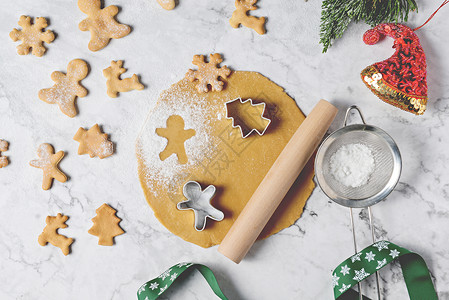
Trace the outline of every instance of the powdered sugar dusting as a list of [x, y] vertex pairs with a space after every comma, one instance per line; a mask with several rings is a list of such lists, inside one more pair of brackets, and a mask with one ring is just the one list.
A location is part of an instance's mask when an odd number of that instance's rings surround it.
[[[169, 186], [172, 179], [178, 176], [195, 165], [205, 157], [208, 153], [212, 151], [213, 145], [210, 133], [210, 107], [205, 98], [197, 94], [185, 93], [171, 89], [161, 94], [160, 98], [165, 100], [159, 102], [156, 107], [149, 117], [137, 141], [137, 152], [145, 166], [145, 180], [148, 185], [155, 181], [159, 184]], [[167, 144], [167, 139], [156, 134], [156, 128], [165, 128], [168, 117], [177, 115], [183, 118], [185, 125], [185, 129], [194, 129], [196, 134], [185, 142], [185, 149], [188, 159], [187, 164], [180, 164], [176, 155], [172, 155], [162, 162], [159, 155], [165, 148]]]

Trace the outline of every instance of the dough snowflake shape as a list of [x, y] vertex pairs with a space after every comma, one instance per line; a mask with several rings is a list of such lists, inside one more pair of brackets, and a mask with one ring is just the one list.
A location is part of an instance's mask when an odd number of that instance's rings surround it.
[[111, 156], [114, 153], [113, 144], [112, 142], [108, 140], [108, 134], [102, 133], [100, 128], [98, 124], [96, 124], [87, 131], [83, 128], [79, 128], [73, 139], [80, 143], [78, 150], [78, 155], [89, 154], [90, 158], [97, 156], [101, 159]]
[[67, 74], [57, 71], [56, 71], [51, 74], [51, 79], [56, 82], [53, 87], [40, 90], [38, 96], [43, 101], [50, 104], [58, 104], [61, 111], [66, 115], [72, 118], [76, 116], [77, 112], [75, 102], [76, 97], [85, 97], [87, 94], [87, 90], [79, 82], [86, 77], [88, 73], [88, 66], [86, 62], [80, 59], [75, 59], [70, 61], [67, 67]]
[[42, 189], [46, 190], [50, 189], [54, 178], [55, 179], [61, 182], [67, 182], [67, 177], [58, 167], [59, 162], [61, 161], [64, 156], [64, 151], [60, 151], [55, 154], [54, 149], [50, 144], [45, 143], [40, 145], [37, 151], [39, 159], [33, 160], [29, 164], [35, 168], [39, 168], [43, 170], [43, 178]]
[[168, 127], [164, 128], [156, 128], [156, 134], [167, 139], [167, 144], [165, 148], [159, 155], [160, 159], [163, 161], [169, 157], [173, 154], [177, 155], [179, 163], [184, 164], [188, 163], [188, 158], [186, 154], [184, 143], [196, 134], [195, 130], [191, 129], [184, 130], [185, 124], [183, 118], [177, 115], [173, 115], [168, 118], [166, 123]]
[[11, 39], [15, 42], [21, 39], [22, 43], [17, 48], [17, 53], [20, 55], [25, 55], [29, 53], [31, 48], [33, 55], [40, 57], [46, 52], [46, 48], [43, 45], [44, 42], [48, 44], [52, 42], [56, 38], [53, 32], [49, 30], [44, 31], [42, 30], [48, 26], [47, 20], [45, 18], [41, 17], [36, 18], [35, 22], [36, 23], [32, 24], [32, 17], [22, 15], [18, 21], [18, 25], [22, 27], [22, 31], [15, 28], [11, 31], [9, 35]]
[[115, 17], [118, 13], [118, 7], [114, 5], [109, 6], [105, 8], [101, 9], [101, 0], [78, 0], [78, 8], [84, 13], [89, 16], [78, 24], [81, 31], [91, 31], [91, 39], [87, 47], [92, 51], [97, 51], [102, 49], [108, 45], [110, 39], [119, 39], [129, 34], [131, 30], [128, 25], [121, 24], [115, 20]]
[[9, 164], [8, 157], [4, 156], [1, 156], [2, 154], [1, 152], [5, 152], [7, 151], [9, 147], [9, 143], [7, 141], [0, 139], [0, 169], [1, 168], [5, 167]]
[[62, 251], [64, 255], [68, 255], [70, 251], [70, 246], [73, 242], [73, 239], [62, 235], [57, 232], [59, 228], [66, 228], [67, 224], [64, 223], [68, 220], [68, 216], [64, 216], [60, 213], [58, 213], [57, 216], [47, 216], [46, 221], [46, 226], [43, 231], [38, 238], [38, 242], [42, 247], [50, 243], [56, 247], [59, 247]]
[[257, 8], [256, 4], [257, 0], [236, 0], [235, 3], [236, 10], [234, 11], [230, 20], [230, 23], [233, 28], [237, 28], [241, 25], [255, 30], [260, 35], [267, 33], [264, 26], [265, 22], [265, 17], [260, 17], [260, 18], [249, 15], [249, 11], [256, 10]]
[[200, 93], [205, 93], [209, 91], [209, 85], [212, 91], [219, 91], [223, 90], [224, 82], [219, 79], [226, 79], [231, 74], [231, 70], [227, 66], [219, 67], [219, 65], [223, 60], [220, 54], [216, 53], [214, 54], [210, 54], [209, 59], [209, 63], [205, 61], [205, 55], [194, 55], [192, 63], [198, 67], [198, 70], [194, 70], [190, 69], [186, 74], [186, 78], [192, 82], [198, 80], [197, 89]]
[[126, 68], [122, 68], [123, 63], [122, 59], [118, 61], [112, 61], [111, 66], [103, 70], [103, 74], [107, 79], [107, 93], [109, 97], [116, 98], [119, 92], [127, 92], [133, 90], [140, 90], [144, 89], [144, 85], [140, 83], [137, 75], [133, 74], [131, 78], [120, 79], [120, 75], [126, 72]]
[[179, 210], [193, 210], [194, 212], [195, 222], [194, 226], [197, 231], [201, 231], [205, 228], [206, 224], [206, 218], [210, 218], [216, 221], [220, 221], [224, 219], [224, 215], [223, 212], [215, 208], [211, 204], [211, 200], [215, 194], [216, 189], [213, 185], [209, 185], [203, 192], [199, 183], [194, 181], [189, 181], [184, 185], [183, 190], [184, 195], [187, 199], [186, 201], [180, 202], [176, 205]]

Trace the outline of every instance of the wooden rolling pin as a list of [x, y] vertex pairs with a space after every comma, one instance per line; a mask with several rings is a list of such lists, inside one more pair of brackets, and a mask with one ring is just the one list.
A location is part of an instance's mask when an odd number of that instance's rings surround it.
[[335, 117], [338, 111], [336, 107], [324, 100], [320, 100], [311, 112], [299, 127], [278, 157], [238, 217], [218, 248], [218, 251], [236, 263], [239, 263], [245, 256], [295, 181], [318, 146]]

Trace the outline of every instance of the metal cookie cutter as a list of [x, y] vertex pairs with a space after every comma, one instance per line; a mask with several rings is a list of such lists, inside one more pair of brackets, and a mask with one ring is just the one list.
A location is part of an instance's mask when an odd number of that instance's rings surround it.
[[[263, 102], [255, 104], [253, 102], [250, 98], [244, 101], [239, 97], [239, 98], [229, 101], [225, 103], [226, 111], [226, 118], [232, 120], [232, 128], [240, 128], [241, 134], [242, 134], [242, 138], [246, 138], [254, 132], [261, 136], [265, 133], [271, 122], [271, 119], [264, 117], [265, 110], [267, 105]], [[237, 101], [238, 101], [242, 104], [249, 102], [253, 108], [254, 107], [263, 106], [263, 111], [258, 117], [263, 120], [267, 122], [267, 126], [266, 124], [264, 128], [261, 132], [258, 128], [252, 128], [244, 124], [246, 123], [241, 119], [234, 116], [229, 116], [229, 105]]]
[[222, 221], [224, 218], [224, 213], [221, 211], [213, 207], [210, 202], [214, 195], [216, 191], [215, 186], [209, 185], [206, 189], [202, 190], [200, 184], [195, 181], [189, 181], [184, 185], [183, 189], [183, 193], [187, 200], [178, 203], [176, 207], [180, 210], [194, 210], [195, 222], [194, 226], [197, 231], [201, 231], [205, 228], [206, 224], [206, 218], [210, 217], [209, 218], [216, 221]]
[[[386, 132], [379, 128], [371, 125], [366, 124], [365, 120], [360, 110], [357, 106], [353, 105], [347, 109], [344, 122], [343, 127], [329, 135], [323, 142], [317, 152], [315, 162], [315, 172], [318, 184], [326, 195], [332, 200], [339, 204], [350, 208], [350, 218], [353, 236], [354, 249], [357, 254], [357, 247], [352, 208], [367, 208], [368, 212], [372, 241], [375, 242], [375, 238], [372, 211], [371, 206], [386, 198], [393, 190], [398, 182], [400, 177], [402, 166], [402, 161], [399, 149], [395, 142]], [[360, 143], [369, 147], [372, 151], [374, 158], [376, 167], [367, 184], [356, 188], [351, 187], [347, 187], [337, 181], [330, 173], [330, 157], [341, 147], [352, 143]], [[347, 125], [347, 120], [351, 110], [357, 110], [360, 116], [363, 124], [357, 124]], [[379, 284], [380, 280], [379, 273], [376, 272], [378, 299], [381, 300], [380, 288]], [[362, 299], [361, 289], [361, 285], [359, 282], [359, 299]]]

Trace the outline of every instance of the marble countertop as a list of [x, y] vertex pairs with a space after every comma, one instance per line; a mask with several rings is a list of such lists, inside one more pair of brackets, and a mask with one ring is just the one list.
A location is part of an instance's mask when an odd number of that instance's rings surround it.
[[[358, 74], [363, 68], [392, 54], [390, 38], [376, 46], [366, 46], [362, 41], [362, 33], [369, 27], [364, 24], [352, 24], [346, 33], [326, 54], [322, 54], [319, 39], [320, 1], [280, 0], [261, 0], [255, 15], [268, 17], [267, 35], [261, 36], [246, 28], [232, 29], [228, 21], [234, 9], [233, 1], [185, 0], [173, 11], [165, 11], [153, 0], [106, 0], [106, 5], [115, 4], [121, 7], [118, 20], [133, 27], [131, 34], [123, 39], [114, 40], [103, 50], [94, 53], [88, 50], [89, 33], [80, 31], [77, 24], [86, 16], [77, 8], [76, 1], [60, 0], [47, 1], [19, 0], [2, 2], [0, 25], [0, 138], [10, 141], [10, 166], [0, 170], [0, 299], [135, 299], [138, 287], [177, 262], [194, 261], [212, 267], [228, 299], [332, 299], [331, 270], [353, 252], [348, 209], [329, 201], [319, 188], [315, 189], [306, 206], [302, 217], [292, 226], [269, 238], [254, 245], [246, 259], [238, 266], [218, 253], [216, 247], [205, 249], [186, 242], [170, 233], [157, 220], [145, 200], [138, 181], [134, 143], [148, 112], [154, 105], [159, 93], [184, 76], [194, 54], [222, 53], [228, 66], [235, 70], [248, 70], [260, 72], [284, 88], [306, 115], [320, 98], [328, 99], [342, 110], [332, 128], [340, 127], [343, 111], [351, 104], [360, 105], [369, 123], [385, 129], [397, 141], [403, 157], [403, 172], [398, 186], [388, 199], [373, 207], [376, 238], [389, 240], [421, 254], [430, 268], [440, 299], [449, 299], [449, 171], [448, 136], [449, 98], [448, 11], [446, 7], [418, 34], [427, 55], [428, 68], [429, 104], [425, 116], [417, 117], [381, 102], [363, 84]], [[49, 75], [56, 70], [66, 70], [67, 63], [74, 58], [82, 58], [90, 64], [90, 74], [82, 83], [89, 91], [88, 96], [77, 100], [79, 115], [71, 119], [37, 98], [37, 90], [53, 85]], [[16, 44], [8, 36], [22, 14], [49, 17], [49, 28], [58, 35], [43, 58], [16, 55]], [[71, 177], [65, 184], [57, 183], [48, 191], [41, 190], [41, 172], [28, 166], [28, 162], [35, 158], [37, 146], [45, 141], [57, 149], [68, 152], [60, 167]], [[100, 161], [77, 155], [78, 144], [71, 139], [79, 127], [89, 127], [98, 122], [116, 144], [116, 155]], [[116, 208], [126, 234], [117, 238], [114, 247], [98, 247], [95, 238], [87, 233], [96, 209], [105, 202]], [[114, 100], [107, 96], [102, 70], [113, 60], [123, 59], [129, 74], [138, 73], [146, 90], [127, 93]], [[70, 216], [64, 234], [75, 239], [71, 254], [66, 257], [53, 246], [41, 247], [36, 241], [44, 226], [45, 217], [59, 212]], [[201, 275], [195, 273], [166, 293], [162, 299], [215, 299]], [[407, 291], [398, 265], [381, 270], [384, 299], [407, 299]], [[355, 213], [359, 247], [371, 244], [366, 210], [356, 209]], [[432, 1], [419, 1], [420, 14], [412, 14], [408, 23], [412, 28], [421, 25], [438, 5]], [[369, 296], [375, 297], [375, 281], [370, 278], [363, 288]]]

